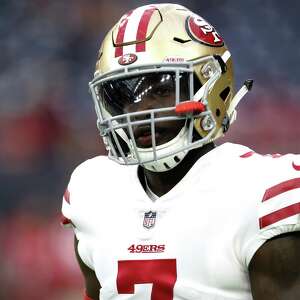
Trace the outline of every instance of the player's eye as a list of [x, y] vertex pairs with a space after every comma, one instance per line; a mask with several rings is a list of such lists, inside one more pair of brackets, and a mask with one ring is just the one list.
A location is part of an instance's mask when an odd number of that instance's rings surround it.
[[171, 86], [165, 85], [156, 87], [152, 90], [152, 94], [156, 95], [160, 97], [167, 97], [171, 95], [174, 91], [174, 90]]

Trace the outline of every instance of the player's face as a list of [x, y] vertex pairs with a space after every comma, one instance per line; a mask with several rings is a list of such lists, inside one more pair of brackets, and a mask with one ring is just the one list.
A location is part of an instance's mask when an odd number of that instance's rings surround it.
[[[142, 77], [139, 82], [140, 85], [138, 94], [134, 102], [129, 104], [124, 108], [127, 113], [144, 111], [154, 109], [172, 107], [175, 105], [175, 82], [174, 77], [170, 74], [156, 74], [151, 77]], [[155, 122], [155, 142], [157, 146], [168, 142], [176, 136], [184, 125], [184, 121], [167, 121], [165, 120], [160, 122]], [[147, 148], [152, 146], [151, 124], [146, 125], [134, 126], [133, 130], [137, 146], [143, 148]], [[165, 112], [161, 111], [156, 113], [156, 117], [161, 118], [173, 115], [172, 111]], [[150, 119], [150, 114], [143, 116], [145, 118]], [[136, 117], [137, 121], [140, 117]]]
[[[155, 109], [162, 109], [170, 107], [174, 107], [176, 102], [175, 95], [176, 86], [175, 81], [175, 74], [169, 73], [156, 73], [154, 74], [147, 74], [126, 79], [119, 82], [115, 82], [113, 88], [115, 94], [119, 89], [118, 97], [113, 97], [116, 99], [122, 99], [118, 101], [118, 108], [123, 111], [115, 114], [140, 112]], [[155, 142], [156, 146], [166, 143], [176, 137], [184, 125], [184, 120], [167, 120], [167, 117], [174, 116], [174, 110], [172, 111], [161, 111], [155, 112], [155, 117], [165, 119], [156, 122], [154, 127], [155, 131]], [[141, 148], [148, 148], [153, 146], [151, 123], [149, 121], [147, 124], [133, 125], [133, 132], [137, 146]], [[180, 100], [183, 101], [188, 100], [188, 87], [187, 80], [182, 79], [187, 75], [183, 75], [181, 81], [181, 91]], [[131, 118], [131, 121], [150, 120], [152, 115], [149, 113], [145, 113]]]

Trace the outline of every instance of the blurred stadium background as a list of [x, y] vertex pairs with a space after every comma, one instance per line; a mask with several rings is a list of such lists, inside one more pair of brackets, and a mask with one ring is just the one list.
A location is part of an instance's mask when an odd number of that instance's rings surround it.
[[[156, 2], [120, 0], [105, 1], [101, 0], [0, 0], [0, 173], [0, 299], [31, 300], [39, 299], [52, 300], [82, 299], [83, 286], [72, 250], [72, 233], [59, 225], [61, 198], [72, 169], [82, 161], [104, 152], [95, 124], [96, 119], [87, 85], [92, 76], [98, 48], [104, 35], [123, 13], [134, 7]], [[240, 105], [238, 119], [225, 140], [243, 143], [262, 153], [273, 153], [300, 152], [300, 89], [300, 59], [299, 18], [300, 2], [295, 1], [257, 0], [246, 1], [232, 0], [212, 0], [208, 1], [179, 1], [184, 5], [194, 10], [211, 22], [223, 36], [234, 57], [237, 88], [248, 78], [253, 78], [255, 82], [253, 90]]]

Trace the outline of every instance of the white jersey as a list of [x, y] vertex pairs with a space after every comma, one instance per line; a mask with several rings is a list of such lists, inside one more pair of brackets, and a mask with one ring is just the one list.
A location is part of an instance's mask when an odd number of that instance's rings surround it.
[[136, 166], [122, 166], [102, 156], [91, 159], [80, 165], [73, 173], [63, 203], [62, 211], [65, 218], [65, 223], [72, 222], [78, 242], [79, 255], [86, 265], [94, 270], [102, 287], [98, 299], [107, 300], [139, 299], [144, 300], [248, 300], [252, 299], [248, 276], [248, 266], [257, 249], [267, 240], [279, 234], [300, 230], [300, 157], [296, 155], [274, 156], [262, 156], [243, 146], [227, 143], [216, 148], [200, 158], [180, 182], [170, 191], [155, 201], [150, 199], [142, 187], [138, 178]]

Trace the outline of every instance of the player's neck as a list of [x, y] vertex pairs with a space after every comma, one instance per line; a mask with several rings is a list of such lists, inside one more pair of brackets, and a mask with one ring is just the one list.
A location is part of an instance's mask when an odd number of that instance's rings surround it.
[[212, 150], [215, 146], [212, 142], [200, 148], [190, 150], [186, 156], [180, 164], [174, 168], [168, 171], [164, 172], [153, 172], [146, 169], [143, 169], [148, 185], [152, 192], [158, 196], [161, 196], [165, 194], [169, 191], [184, 177], [199, 158], [208, 152]]

